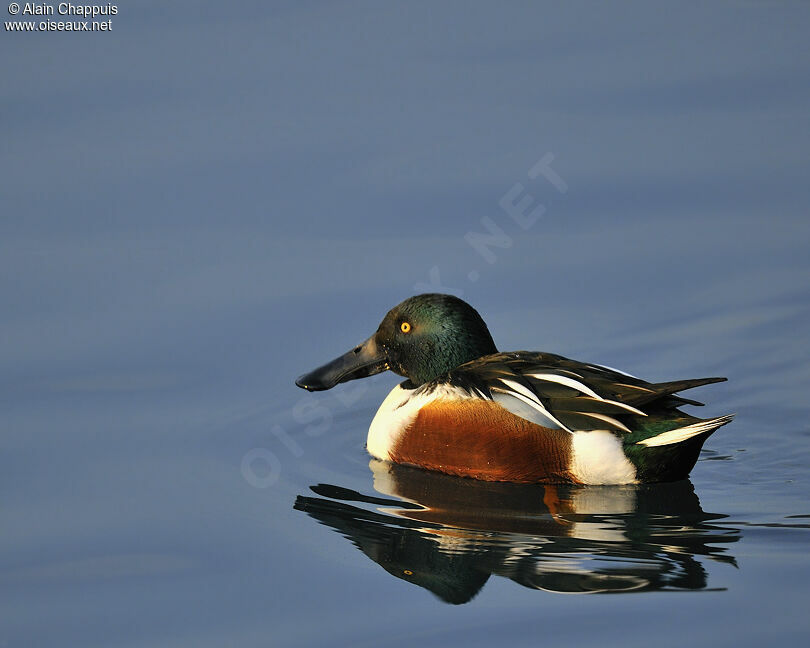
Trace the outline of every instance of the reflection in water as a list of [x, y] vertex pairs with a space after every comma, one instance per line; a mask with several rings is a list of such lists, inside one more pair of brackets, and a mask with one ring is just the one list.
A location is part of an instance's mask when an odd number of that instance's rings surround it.
[[666, 484], [590, 487], [530, 485], [476, 481], [373, 460], [370, 465], [374, 474], [374, 489], [387, 497], [370, 497], [345, 488], [322, 484], [311, 488], [319, 497], [298, 496], [294, 507], [338, 531], [392, 575], [428, 589], [445, 602], [457, 604], [471, 601], [492, 574], [509, 578], [525, 587], [563, 593], [622, 592], [660, 590], [699, 590], [707, 588], [706, 559], [737, 565], [723, 545], [740, 539], [740, 530], [712, 523], [727, 516], [704, 513], [689, 480]]

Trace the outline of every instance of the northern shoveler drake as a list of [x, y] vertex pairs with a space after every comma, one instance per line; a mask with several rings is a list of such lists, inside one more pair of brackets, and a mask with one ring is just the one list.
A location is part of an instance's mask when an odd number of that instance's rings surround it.
[[694, 466], [703, 443], [716, 429], [732, 420], [733, 415], [702, 420], [679, 411], [678, 406], [703, 404], [675, 395], [678, 391], [726, 380], [718, 377], [651, 383], [613, 369], [541, 352], [498, 352], [486, 324], [475, 309], [457, 297], [441, 294], [424, 294], [409, 298], [388, 312], [374, 335], [342, 356], [296, 380], [298, 386], [311, 391], [330, 389], [337, 384], [390, 370], [406, 378], [385, 398], [370, 426], [366, 448], [375, 458], [482, 480], [539, 483], [617, 484], [669, 481], [685, 478]]

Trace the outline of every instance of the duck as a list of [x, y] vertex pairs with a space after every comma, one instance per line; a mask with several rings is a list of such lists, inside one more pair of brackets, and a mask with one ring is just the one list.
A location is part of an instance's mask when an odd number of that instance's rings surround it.
[[688, 477], [708, 436], [733, 419], [733, 414], [703, 420], [682, 411], [680, 407], [703, 403], [677, 395], [681, 391], [727, 380], [723, 376], [652, 383], [609, 367], [573, 360], [553, 353], [524, 351], [499, 352], [482, 317], [471, 305], [454, 295], [431, 293], [412, 296], [388, 311], [373, 336], [332, 361], [296, 379], [296, 385], [309, 391], [325, 391], [345, 382], [389, 371], [406, 378], [386, 396], [370, 424], [366, 444], [368, 454], [379, 460], [485, 481], [548, 484], [611, 485], [675, 481]]

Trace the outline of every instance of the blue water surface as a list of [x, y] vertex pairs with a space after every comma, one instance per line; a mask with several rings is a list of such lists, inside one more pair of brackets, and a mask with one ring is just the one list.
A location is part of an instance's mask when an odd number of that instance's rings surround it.
[[[808, 420], [810, 321], [810, 7], [802, 2], [678, 4], [492, 3], [143, 2], [122, 4], [105, 33], [1, 33], [0, 114], [0, 646], [221, 646], [404, 645], [751, 646], [800, 643], [810, 630], [810, 427]], [[372, 333], [390, 306], [427, 290], [458, 293], [480, 310], [501, 350], [538, 349], [612, 366], [654, 381], [720, 375], [730, 379], [688, 394], [708, 404], [693, 414], [738, 416], [708, 440], [690, 480], [668, 485], [578, 488], [487, 484], [371, 462], [363, 443], [374, 410], [399, 379], [389, 373], [310, 395], [294, 387], [294, 377], [344, 352]]]

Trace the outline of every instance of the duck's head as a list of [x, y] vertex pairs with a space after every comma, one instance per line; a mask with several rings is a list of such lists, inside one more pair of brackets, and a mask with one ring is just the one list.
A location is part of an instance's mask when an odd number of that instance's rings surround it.
[[414, 387], [432, 380], [471, 360], [498, 352], [485, 323], [476, 310], [459, 298], [443, 294], [424, 294], [409, 298], [388, 312], [373, 336], [343, 355], [296, 380], [298, 386], [311, 391], [330, 389], [339, 383], [376, 374], [389, 369], [409, 379]]

